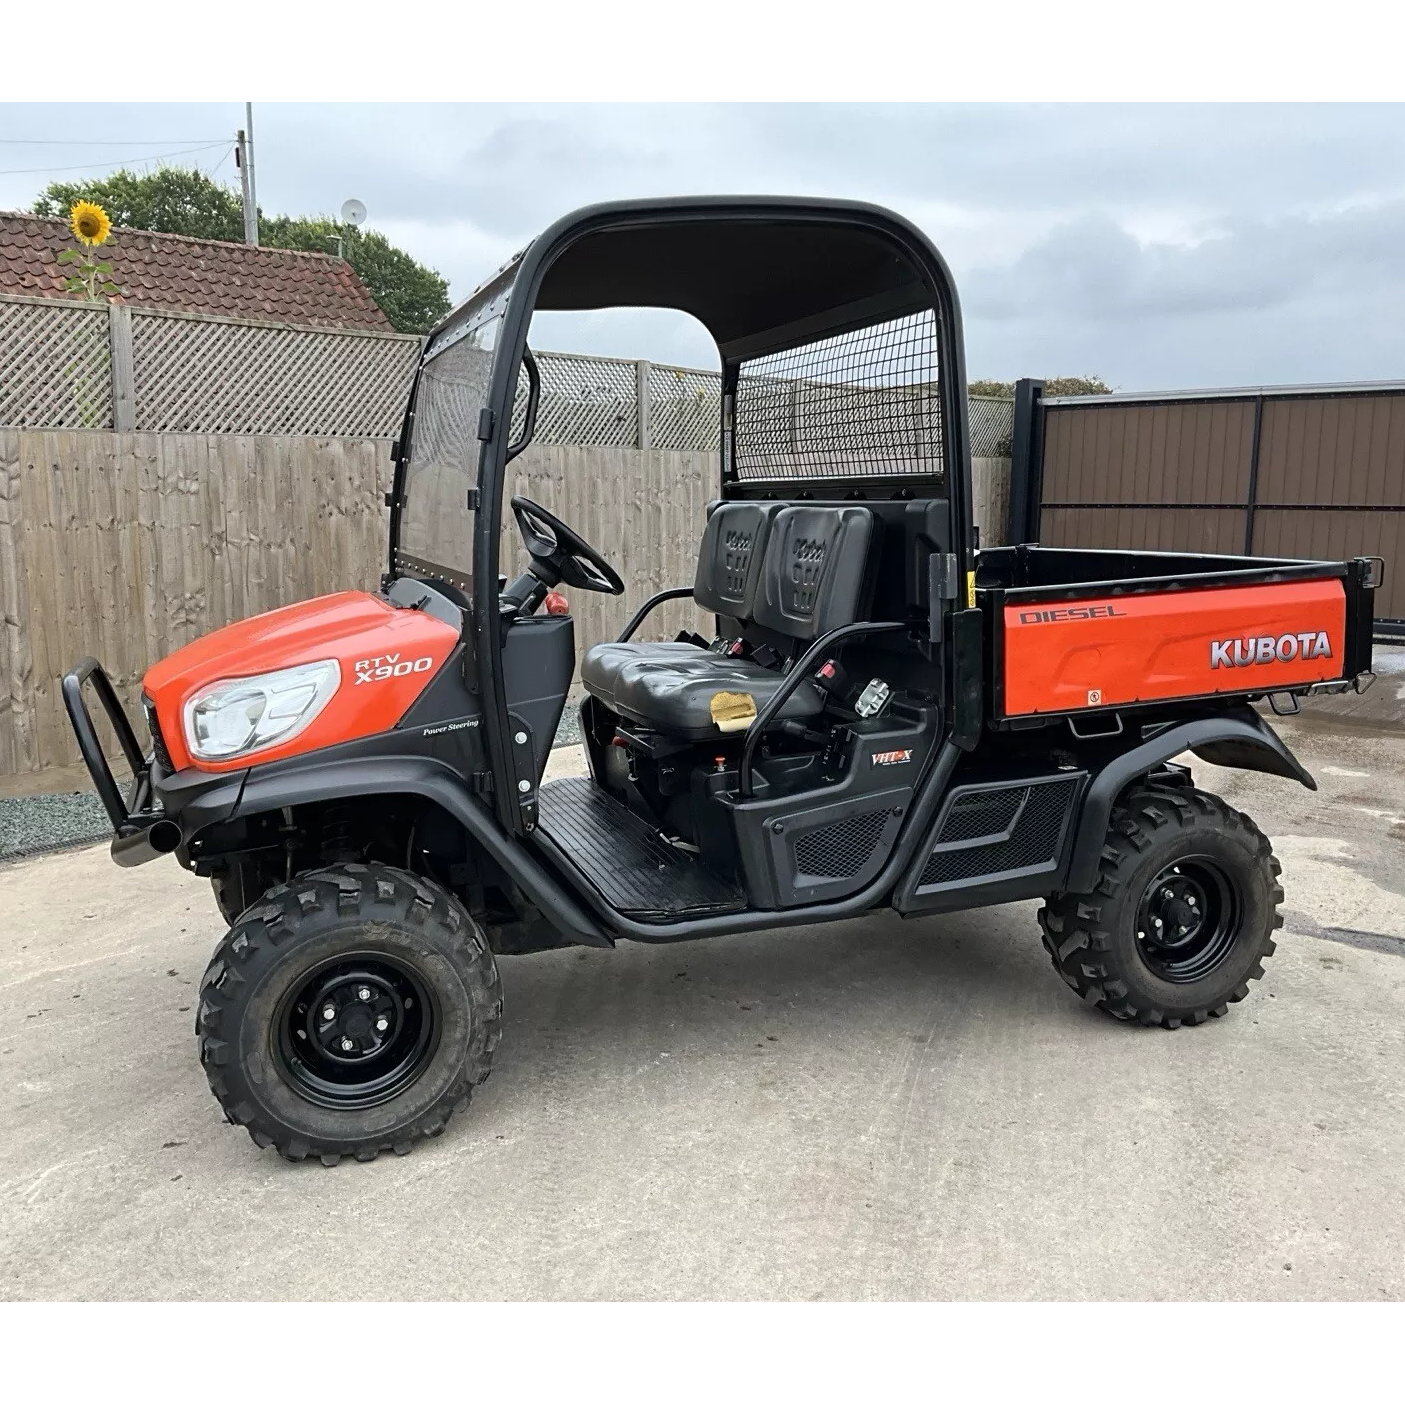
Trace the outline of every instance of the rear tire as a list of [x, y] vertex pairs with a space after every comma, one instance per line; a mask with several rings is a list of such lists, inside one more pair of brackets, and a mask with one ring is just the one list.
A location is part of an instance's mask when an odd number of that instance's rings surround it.
[[339, 864], [275, 887], [240, 916], [215, 952], [202, 983], [197, 1029], [200, 1060], [229, 1121], [245, 1126], [255, 1143], [296, 1161], [313, 1156], [332, 1166], [344, 1156], [371, 1161], [383, 1149], [406, 1153], [418, 1139], [440, 1134], [449, 1116], [467, 1106], [473, 1087], [487, 1080], [501, 1028], [501, 988], [494, 959], [481, 930], [455, 897], [427, 879], [379, 864]]
[[1093, 892], [1057, 894], [1039, 913], [1044, 945], [1063, 980], [1085, 1001], [1119, 1019], [1172, 1029], [1226, 1014], [1229, 1005], [1243, 999], [1275, 948], [1272, 933], [1282, 926], [1280, 868], [1267, 839], [1249, 818], [1215, 797], [1199, 790], [1144, 782], [1125, 794], [1114, 809]]

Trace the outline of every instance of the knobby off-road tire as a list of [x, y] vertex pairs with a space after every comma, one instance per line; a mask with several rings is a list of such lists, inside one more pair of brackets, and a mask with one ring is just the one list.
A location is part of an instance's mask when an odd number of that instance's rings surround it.
[[[1044, 945], [1061, 977], [1082, 999], [1119, 1019], [1172, 1029], [1226, 1014], [1229, 1004], [1242, 1000], [1275, 948], [1272, 932], [1282, 926], [1280, 868], [1266, 838], [1250, 819], [1212, 795], [1190, 788], [1142, 783], [1125, 794], [1114, 808], [1094, 892], [1051, 897], [1039, 914]], [[1209, 926], [1210, 909], [1227, 905], [1228, 931]], [[1187, 944], [1179, 948], [1157, 946], [1158, 927]], [[1197, 932], [1193, 918], [1198, 913], [1207, 921]], [[1192, 933], [1189, 939], [1176, 935], [1182, 928]]]
[[368, 1161], [387, 1148], [403, 1155], [418, 1138], [439, 1135], [451, 1114], [467, 1107], [472, 1089], [487, 1079], [501, 1027], [501, 988], [493, 955], [476, 923], [458, 901], [438, 885], [404, 871], [373, 863], [329, 866], [273, 888], [240, 917], [217, 948], [203, 979], [196, 1026], [201, 1064], [229, 1120], [245, 1127], [256, 1144], [297, 1162], [312, 1155], [333, 1166], [345, 1155]]

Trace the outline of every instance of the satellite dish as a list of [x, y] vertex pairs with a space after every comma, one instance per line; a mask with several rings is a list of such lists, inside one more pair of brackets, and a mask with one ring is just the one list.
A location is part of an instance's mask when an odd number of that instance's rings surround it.
[[366, 206], [358, 199], [352, 198], [345, 201], [341, 209], [341, 217], [344, 222], [358, 227], [365, 221], [367, 214]]

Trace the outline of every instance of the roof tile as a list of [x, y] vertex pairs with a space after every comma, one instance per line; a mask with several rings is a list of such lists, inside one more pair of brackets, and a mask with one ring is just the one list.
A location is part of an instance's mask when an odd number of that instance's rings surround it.
[[[119, 301], [128, 305], [269, 321], [390, 331], [392, 327], [350, 265], [328, 254], [266, 248], [116, 227], [101, 254], [114, 266], [114, 279], [124, 291]], [[0, 211], [0, 293], [65, 298], [65, 267], [56, 263], [58, 253], [75, 244], [65, 221]]]

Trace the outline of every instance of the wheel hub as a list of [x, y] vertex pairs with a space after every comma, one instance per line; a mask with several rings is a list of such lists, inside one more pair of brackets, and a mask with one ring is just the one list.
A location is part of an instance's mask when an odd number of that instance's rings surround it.
[[1242, 904], [1230, 879], [1216, 862], [1205, 856], [1187, 856], [1163, 868], [1147, 886], [1136, 913], [1136, 933], [1139, 952], [1153, 972], [1164, 980], [1183, 984], [1202, 979], [1224, 961], [1240, 933]]
[[389, 1099], [414, 1081], [437, 1045], [437, 1020], [423, 984], [410, 967], [384, 955], [341, 958], [324, 964], [308, 977], [287, 1002], [278, 1024], [278, 1049], [283, 1070], [298, 1093], [321, 1105], [366, 1107]]

